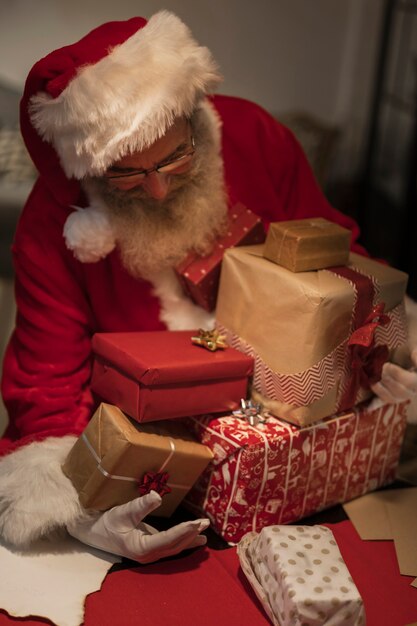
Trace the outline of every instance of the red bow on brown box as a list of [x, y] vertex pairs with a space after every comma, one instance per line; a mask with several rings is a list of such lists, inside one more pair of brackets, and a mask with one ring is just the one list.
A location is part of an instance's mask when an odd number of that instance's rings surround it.
[[385, 304], [379, 302], [372, 310], [366, 319], [364, 325], [353, 332], [348, 342], [350, 354], [350, 363], [352, 374], [350, 384], [346, 392], [345, 400], [348, 404], [354, 401], [357, 391], [361, 387], [367, 389], [380, 380], [384, 363], [388, 360], [389, 354], [389, 348], [385, 345], [381, 345], [375, 346], [375, 331], [378, 326], [385, 326], [390, 322], [390, 318], [384, 314]]
[[167, 484], [169, 477], [169, 472], [153, 472], [149, 471], [144, 474], [141, 481], [138, 486], [139, 495], [143, 496], [147, 494], [152, 490], [157, 492], [161, 497], [168, 493], [171, 493], [171, 488]]

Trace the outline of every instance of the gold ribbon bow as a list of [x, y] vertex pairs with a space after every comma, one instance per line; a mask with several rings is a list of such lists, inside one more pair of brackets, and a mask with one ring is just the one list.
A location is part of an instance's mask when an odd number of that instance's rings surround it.
[[228, 345], [225, 340], [225, 335], [221, 335], [218, 330], [210, 330], [199, 329], [197, 336], [192, 336], [191, 340], [193, 344], [201, 346], [211, 351], [215, 351], [218, 349], [224, 349], [228, 347]]

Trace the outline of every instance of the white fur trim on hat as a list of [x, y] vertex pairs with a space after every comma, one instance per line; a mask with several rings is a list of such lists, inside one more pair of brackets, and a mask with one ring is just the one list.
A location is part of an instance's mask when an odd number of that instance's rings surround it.
[[61, 467], [76, 439], [73, 435], [59, 438], [51, 437], [41, 442], [35, 442], [19, 449], [0, 459], [0, 536], [7, 542], [17, 547], [25, 547], [34, 541], [87, 515], [80, 505], [78, 495], [70, 480], [63, 473]]
[[80, 261], [86, 263], [96, 262], [107, 256], [115, 247], [116, 243], [112, 228], [107, 215], [103, 211], [96, 207], [92, 206], [86, 208], [82, 208], [74, 206], [76, 210], [69, 215], [64, 225], [63, 232], [67, 248], [73, 251], [75, 257]]
[[113, 48], [106, 57], [94, 64], [80, 68], [75, 77], [56, 99], [45, 93], [39, 93], [31, 98], [30, 112], [32, 123], [44, 139], [52, 144], [59, 155], [66, 176], [81, 179], [88, 175], [101, 175], [113, 163], [126, 154], [143, 150], [164, 135], [177, 116], [190, 115], [200, 99], [215, 88], [221, 79], [214, 61], [208, 49], [197, 44], [186, 25], [176, 16], [166, 11], [162, 11], [152, 16], [145, 26], [121, 44]]

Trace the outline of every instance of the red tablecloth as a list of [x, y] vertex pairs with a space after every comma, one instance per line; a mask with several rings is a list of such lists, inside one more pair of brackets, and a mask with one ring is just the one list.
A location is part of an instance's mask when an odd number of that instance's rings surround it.
[[[85, 626], [235, 626], [266, 626], [270, 625], [251, 589], [240, 569], [235, 548], [220, 551], [210, 549], [200, 550], [179, 559], [114, 572], [108, 575], [100, 591], [89, 596], [86, 602]], [[349, 520], [329, 526], [334, 532], [340, 549], [355, 582], [364, 600], [367, 618], [367, 626], [403, 626], [417, 620], [417, 589], [410, 586], [412, 578], [399, 575], [393, 543], [386, 541], [373, 542], [361, 540]], [[19, 620], [11, 619], [3, 613], [0, 617], [0, 626], [10, 626], [18, 620], [29, 626], [45, 624], [44, 620], [30, 618]]]

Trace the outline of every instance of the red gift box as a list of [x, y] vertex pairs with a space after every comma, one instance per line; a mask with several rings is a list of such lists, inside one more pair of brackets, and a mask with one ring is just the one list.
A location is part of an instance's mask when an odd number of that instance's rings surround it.
[[202, 257], [192, 252], [177, 266], [176, 271], [178, 277], [186, 294], [197, 304], [208, 311], [214, 310], [216, 305], [222, 259], [225, 249], [236, 246], [264, 243], [266, 235], [260, 218], [239, 202], [231, 208], [230, 215], [230, 222], [228, 231], [225, 236], [217, 241], [213, 250], [209, 255]]
[[91, 385], [94, 392], [104, 400], [116, 406], [133, 418], [141, 422], [159, 420], [209, 412], [223, 412], [236, 409], [241, 398], [246, 396], [248, 379], [253, 370], [253, 359], [232, 348], [212, 352], [191, 343], [193, 333], [189, 331], [156, 331], [150, 332], [99, 333], [94, 335], [92, 345], [95, 356]]
[[195, 432], [199, 441], [209, 447], [214, 454], [214, 458], [187, 497], [186, 506], [196, 513], [207, 515], [217, 533], [230, 542], [238, 542], [246, 532], [257, 531], [269, 525], [290, 523], [338, 503], [347, 501], [362, 495], [394, 480], [406, 423], [407, 403], [395, 405], [384, 405], [372, 411], [364, 404], [349, 412], [303, 428], [299, 428], [273, 417], [255, 427], [232, 415], [215, 418], [211, 415], [187, 420]]

